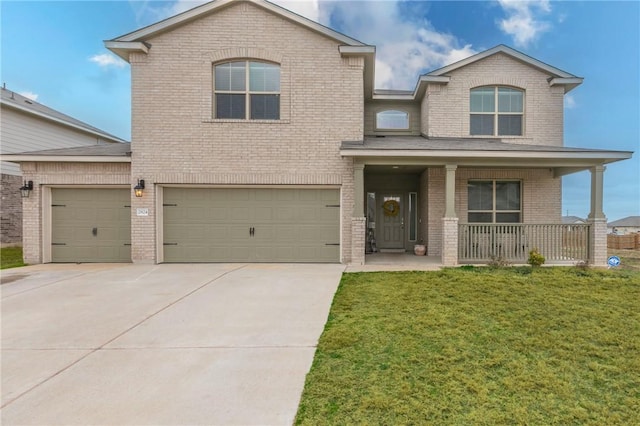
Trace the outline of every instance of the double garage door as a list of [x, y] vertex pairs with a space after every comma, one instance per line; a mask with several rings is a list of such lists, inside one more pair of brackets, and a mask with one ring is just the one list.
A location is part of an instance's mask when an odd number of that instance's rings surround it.
[[339, 189], [252, 188], [188, 188], [166, 187], [163, 192], [163, 240], [164, 262], [340, 262], [340, 257], [340, 201]]
[[51, 209], [52, 226], [51, 243], [51, 261], [56, 262], [131, 262], [131, 194], [128, 188], [116, 189], [92, 188], [79, 189], [75, 188], [52, 188], [51, 193], [52, 204]]
[[[162, 236], [164, 262], [340, 262], [339, 189], [267, 189], [245, 188], [223, 189], [166, 187], [163, 191], [163, 211]], [[129, 189], [85, 188], [52, 188], [52, 207], [51, 261], [56, 262], [131, 262], [131, 193]]]

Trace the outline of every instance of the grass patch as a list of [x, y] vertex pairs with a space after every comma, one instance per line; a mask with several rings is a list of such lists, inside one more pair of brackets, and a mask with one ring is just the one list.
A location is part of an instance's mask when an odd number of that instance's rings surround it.
[[23, 252], [22, 247], [7, 247], [3, 248], [0, 248], [0, 269], [5, 269], [23, 266], [27, 265], [23, 261]]
[[430, 272], [357, 273], [344, 275], [337, 293], [310, 372], [308, 376], [296, 420], [297, 425], [350, 424], [634, 424], [640, 424], [640, 321], [640, 273], [623, 270], [613, 271], [571, 268], [522, 268], [461, 268]]
[[620, 257], [621, 261], [621, 264], [619, 268], [629, 270], [640, 271], [640, 250], [610, 249], [609, 248], [608, 253], [609, 257], [614, 255]]

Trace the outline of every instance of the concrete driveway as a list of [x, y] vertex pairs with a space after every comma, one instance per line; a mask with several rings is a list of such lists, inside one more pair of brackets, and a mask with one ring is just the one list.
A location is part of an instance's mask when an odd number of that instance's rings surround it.
[[306, 376], [310, 368], [317, 342], [326, 321], [332, 299], [344, 269], [343, 265], [276, 264], [236, 264], [110, 265], [100, 264], [60, 265], [48, 264], [2, 271], [2, 398], [1, 421], [3, 425], [32, 424], [85, 425], [150, 424], [288, 425], [294, 419]]

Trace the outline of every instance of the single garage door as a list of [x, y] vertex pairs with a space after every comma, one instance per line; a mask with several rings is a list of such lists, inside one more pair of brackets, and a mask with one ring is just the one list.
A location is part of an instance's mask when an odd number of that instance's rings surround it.
[[129, 189], [111, 189], [93, 188], [89, 189], [65, 188], [52, 188], [52, 241], [51, 253], [53, 262], [131, 262], [131, 202]]
[[277, 189], [237, 188], [232, 189], [190, 188], [176, 188], [168, 187], [164, 189], [163, 208], [163, 241], [165, 262], [339, 262], [340, 256], [339, 207], [339, 189]]

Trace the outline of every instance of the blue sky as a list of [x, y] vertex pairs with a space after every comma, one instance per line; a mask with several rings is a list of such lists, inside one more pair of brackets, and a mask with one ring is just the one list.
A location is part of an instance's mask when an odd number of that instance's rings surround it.
[[[366, 43], [377, 45], [376, 82], [377, 88], [413, 89], [419, 75], [499, 44], [505, 44], [563, 70], [585, 78], [584, 83], [565, 97], [565, 146], [635, 151], [633, 159], [609, 165], [605, 174], [605, 212], [610, 220], [640, 214], [640, 4], [636, 1], [441, 1], [348, 1], [338, 2], [277, 0], [279, 4]], [[40, 102], [125, 139], [130, 139], [130, 68], [104, 48], [102, 41], [116, 37], [203, 3], [199, 1], [18, 1], [2, 0], [0, 4], [1, 34], [1, 79], [8, 89], [30, 96]], [[584, 217], [589, 213], [590, 173], [583, 172], [563, 178], [563, 213]]]

